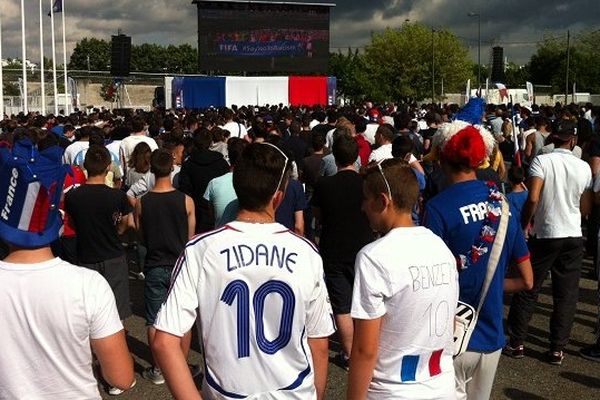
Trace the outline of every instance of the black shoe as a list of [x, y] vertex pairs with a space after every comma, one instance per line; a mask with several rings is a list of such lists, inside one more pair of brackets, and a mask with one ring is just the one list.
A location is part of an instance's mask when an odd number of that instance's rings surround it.
[[519, 359], [523, 358], [524, 356], [524, 347], [523, 345], [519, 345], [511, 348], [510, 344], [508, 344], [503, 348], [502, 353], [503, 354], [512, 358]]
[[600, 362], [600, 346], [596, 345], [592, 345], [587, 347], [582, 348], [579, 352], [582, 357], [586, 359], [591, 361]]
[[343, 369], [347, 371], [349, 370], [349, 364], [350, 360], [346, 355], [344, 352], [339, 352], [334, 358], [334, 363]]
[[550, 364], [559, 366], [561, 365], [564, 358], [564, 354], [563, 351], [549, 351], [547, 354], [547, 360]]

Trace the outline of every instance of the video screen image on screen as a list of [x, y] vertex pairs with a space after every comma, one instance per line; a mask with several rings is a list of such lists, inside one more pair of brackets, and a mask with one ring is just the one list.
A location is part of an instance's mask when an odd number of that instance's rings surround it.
[[291, 3], [197, 1], [198, 6], [199, 66], [200, 71], [245, 72], [275, 72], [326, 73], [329, 55], [329, 35], [330, 7], [326, 5]]

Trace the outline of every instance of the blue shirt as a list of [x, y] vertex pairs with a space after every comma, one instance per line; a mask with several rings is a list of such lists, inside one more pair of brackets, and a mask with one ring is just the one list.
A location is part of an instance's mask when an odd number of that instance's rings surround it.
[[511, 211], [515, 217], [515, 219], [519, 222], [521, 221], [521, 217], [523, 208], [526, 201], [528, 197], [528, 191], [524, 191], [520, 192], [512, 192], [506, 195], [511, 208]]
[[284, 199], [276, 211], [275, 220], [289, 229], [289, 230], [294, 231], [295, 225], [294, 215], [296, 211], [306, 210], [307, 204], [305, 194], [302, 185], [298, 180], [290, 179], [286, 190]]
[[[455, 256], [467, 254], [471, 247], [479, 238], [485, 215], [478, 210], [488, 202], [489, 192], [486, 182], [474, 180], [452, 185], [429, 201], [425, 209], [424, 225], [442, 238]], [[510, 262], [521, 263], [529, 258], [529, 252], [518, 219], [511, 213], [504, 245], [499, 262], [468, 347], [468, 351], [483, 352], [491, 352], [501, 349], [506, 344], [503, 328], [503, 282]], [[488, 253], [482, 256], [478, 262], [459, 272], [460, 300], [476, 308], [479, 304], [480, 294], [486, 274], [489, 256], [492, 247], [490, 244]]]
[[237, 213], [237, 207], [234, 208], [226, 217], [227, 220], [223, 222], [222, 219], [223, 215], [229, 204], [238, 199], [232, 182], [233, 172], [228, 172], [228, 173], [219, 177], [215, 178], [210, 181], [204, 194], [204, 199], [212, 203], [214, 210], [215, 227], [219, 227], [231, 221], [230, 218], [231, 212], [233, 215], [233, 220], [235, 220]]

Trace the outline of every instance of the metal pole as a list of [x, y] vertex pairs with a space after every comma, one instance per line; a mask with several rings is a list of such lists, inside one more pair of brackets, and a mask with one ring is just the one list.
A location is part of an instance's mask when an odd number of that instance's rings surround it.
[[44, 46], [43, 23], [43, 1], [41, 0], [39, 1], [40, 37], [40, 75], [41, 97], [41, 114], [44, 115], [46, 114], [46, 109], [45, 86], [45, 82], [44, 51]]
[[435, 63], [434, 38], [435, 30], [432, 26], [431, 32], [432, 30], [431, 50], [432, 48], [432, 67], [431, 65], [432, 73], [432, 90], [431, 94], [432, 104], [436, 103], [435, 102]]
[[481, 16], [478, 12], [477, 17], [478, 15], [478, 88], [479, 94], [481, 91]]
[[70, 112], [69, 112], [68, 89], [67, 63], [66, 35], [65, 22], [65, 5], [66, 1], [62, 1], [62, 9], [61, 16], [62, 20], [63, 50], [63, 61], [64, 85], [65, 103], [65, 107], [64, 111], [66, 116], [68, 116]]
[[21, 0], [21, 20], [22, 42], [22, 63], [23, 85], [23, 112], [28, 115], [28, 95], [27, 77], [26, 62], [26, 47], [25, 24], [25, 15], [24, 0]]
[[52, 43], [52, 56], [53, 78], [54, 104], [54, 116], [58, 115], [58, 92], [57, 83], [56, 60], [56, 55], [55, 36], [54, 17], [54, 13], [53, 0], [49, 0], [50, 4], [51, 29], [52, 35], [51, 33]]
[[568, 101], [569, 84], [570, 54], [570, 32], [568, 29], [567, 34], [567, 59], [566, 72], [565, 93], [565, 105], [567, 105]]

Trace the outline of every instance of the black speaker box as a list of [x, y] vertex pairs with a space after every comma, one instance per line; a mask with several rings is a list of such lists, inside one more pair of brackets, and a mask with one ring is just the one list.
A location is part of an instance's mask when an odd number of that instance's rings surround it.
[[505, 80], [504, 64], [503, 47], [495, 46], [492, 50], [492, 67], [491, 78], [492, 82], [504, 82]]
[[130, 72], [131, 50], [131, 37], [124, 35], [118, 35], [116, 36], [112, 36], [111, 49], [111, 75], [118, 77], [124, 77], [129, 76]]

